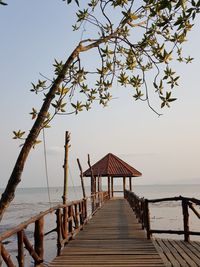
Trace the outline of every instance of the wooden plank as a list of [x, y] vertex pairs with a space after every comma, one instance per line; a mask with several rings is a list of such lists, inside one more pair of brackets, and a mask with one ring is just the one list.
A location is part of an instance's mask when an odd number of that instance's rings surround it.
[[200, 242], [192, 241], [191, 244], [195, 249], [199, 251], [200, 254]]
[[182, 240], [162, 239], [160, 239], [156, 238], [154, 242], [155, 245], [166, 266], [171, 266], [167, 263], [167, 259], [171, 262], [172, 266], [191, 267], [195, 267], [200, 266], [200, 242], [193, 242], [195, 241], [190, 242], [186, 242]]
[[200, 265], [196, 264], [195, 262], [196, 258], [195, 260], [195, 256], [192, 252], [192, 251], [187, 248], [186, 245], [187, 242], [180, 241], [176, 242], [178, 241], [175, 241], [184, 252], [184, 254], [183, 254], [185, 259], [188, 263], [188, 266], [195, 267], [196, 267], [200, 266]]
[[175, 259], [173, 255], [169, 249], [161, 239], [157, 239], [157, 243], [162, 250], [165, 255], [169, 260], [172, 264], [172, 266], [176, 267], [180, 267], [180, 263]]
[[146, 240], [146, 235], [131, 209], [126, 200], [122, 199], [113, 199], [108, 201], [104, 204], [103, 208], [98, 211], [79, 234], [63, 249], [60, 256], [55, 258], [49, 266], [51, 267], [68, 266], [89, 266], [107, 266], [112, 267], [116, 266], [118, 267], [122, 266], [143, 267], [161, 267], [165, 266], [160, 256], [151, 240]]
[[163, 252], [163, 251], [159, 245], [157, 244], [156, 240], [152, 239], [152, 241], [155, 247], [162, 259], [166, 267], [172, 267], [172, 265], [168, 258], [166, 256]]
[[176, 244], [172, 239], [171, 243], [169, 240], [163, 240], [163, 241], [170, 251], [171, 253], [174, 257], [180, 264], [182, 266], [186, 266], [184, 267], [188, 266], [186, 261], [185, 260], [183, 256], [184, 252], [185, 251], [180, 250], [180, 247], [176, 245]]

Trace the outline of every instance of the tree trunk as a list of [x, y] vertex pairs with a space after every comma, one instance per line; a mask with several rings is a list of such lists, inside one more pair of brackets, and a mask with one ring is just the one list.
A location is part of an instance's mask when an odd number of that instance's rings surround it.
[[22, 148], [18, 157], [11, 175], [5, 190], [0, 200], [0, 222], [6, 209], [14, 198], [17, 185], [21, 182], [21, 177], [24, 167], [25, 163], [30, 151], [34, 144], [42, 128], [47, 117], [47, 114], [51, 103], [54, 98], [56, 92], [63, 81], [65, 77], [67, 71], [70, 65], [77, 56], [81, 50], [81, 44], [79, 44], [72, 53], [65, 63], [61, 72], [56, 79], [52, 85], [44, 101], [36, 120]]
[[[81, 52], [85, 52], [93, 48], [97, 47], [101, 44], [104, 43], [113, 38], [115, 39], [121, 28], [119, 26], [114, 32], [107, 36], [100, 38], [96, 40], [89, 39], [81, 41], [77, 47], [73, 51], [65, 63], [62, 70], [53, 83], [46, 96], [42, 106], [39, 113], [21, 150], [18, 157], [11, 175], [7, 185], [1, 197], [0, 202], [0, 223], [4, 213], [14, 198], [17, 185], [21, 182], [21, 176], [28, 156], [30, 151], [34, 144], [40, 132], [44, 125], [44, 123], [47, 117], [48, 111], [52, 101], [54, 98], [57, 91], [61, 84], [64, 80], [67, 72], [71, 64], [74, 60]], [[122, 28], [126, 24], [126, 20], [122, 24]], [[89, 43], [88, 45], [83, 46], [83, 43]]]

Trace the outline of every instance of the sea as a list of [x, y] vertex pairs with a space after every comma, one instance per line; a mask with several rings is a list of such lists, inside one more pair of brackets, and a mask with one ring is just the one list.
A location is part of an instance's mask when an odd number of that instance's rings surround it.
[[[15, 198], [10, 206], [4, 215], [3, 219], [0, 224], [0, 235], [5, 231], [10, 229], [27, 220], [31, 217], [54, 206], [62, 202], [63, 189], [60, 187], [53, 187], [49, 188], [19, 188], [16, 192]], [[183, 220], [181, 203], [176, 201], [170, 202], [169, 201], [152, 204], [150, 204], [150, 215], [151, 229], [179, 230], [183, 230]], [[151, 199], [180, 196], [189, 197], [200, 199], [200, 184], [190, 185], [174, 185], [135, 185], [133, 190], [138, 196]], [[48, 265], [48, 262], [56, 256], [56, 235], [55, 233], [45, 237], [45, 261], [44, 265]], [[5, 241], [4, 244], [6, 248], [14, 259], [14, 262], [16, 260], [17, 244], [17, 236], [13, 236]], [[68, 187], [68, 200], [82, 199], [82, 192], [81, 187], [78, 186]], [[190, 210], [189, 218], [190, 231], [200, 231], [200, 221], [194, 213]], [[45, 218], [45, 233], [51, 229], [55, 228], [55, 214], [51, 214]], [[153, 236], [164, 238], [183, 239], [183, 236], [161, 234], [163, 235], [158, 234]], [[26, 230], [27, 237], [31, 239], [33, 236], [33, 226], [30, 225]], [[191, 236], [191, 240], [200, 241], [200, 237], [196, 236]], [[90, 188], [86, 186], [86, 194], [90, 196]], [[114, 190], [123, 190], [118, 185]], [[197, 210], [200, 214], [200, 208], [196, 207]], [[30, 264], [28, 262], [26, 266], [34, 266]], [[0, 189], [0, 195], [4, 190]]]

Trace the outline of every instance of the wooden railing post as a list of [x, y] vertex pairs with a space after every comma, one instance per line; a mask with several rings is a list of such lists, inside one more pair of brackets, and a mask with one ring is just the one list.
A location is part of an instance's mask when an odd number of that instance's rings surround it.
[[63, 223], [62, 221], [63, 225], [64, 233], [64, 238], [67, 238], [68, 232], [68, 207], [64, 207], [63, 210]]
[[145, 204], [144, 198], [142, 198], [141, 205], [142, 213], [141, 214], [141, 218], [142, 228], [143, 230], [145, 226], [144, 225], [144, 211], [145, 207], [144, 202]]
[[24, 234], [23, 229], [21, 232], [20, 230], [17, 234], [18, 246], [18, 256], [17, 254], [18, 266], [20, 267], [24, 267], [24, 251], [23, 236], [23, 232]]
[[83, 209], [83, 204], [82, 206], [83, 202], [81, 202], [77, 205], [79, 205], [79, 217], [80, 225], [83, 225], [84, 223]]
[[61, 230], [61, 222], [62, 224], [61, 217], [61, 209], [57, 209], [56, 213], [57, 219], [57, 230], [56, 228], [57, 232], [57, 256], [60, 256], [62, 246], [61, 237], [62, 237]]
[[72, 234], [73, 228], [73, 226], [72, 219], [71, 219], [73, 214], [72, 213], [72, 208], [71, 204], [68, 208], [68, 233], [71, 234]]
[[74, 205], [75, 212], [74, 216], [75, 228], [77, 229], [79, 226], [78, 213], [77, 204]]
[[95, 210], [95, 197], [93, 193], [91, 196], [91, 204], [92, 214]]
[[35, 222], [35, 226], [34, 239], [34, 247], [37, 254], [41, 259], [41, 262], [43, 262], [44, 258], [44, 217], [41, 217], [40, 219]]
[[32, 257], [33, 258], [36, 265], [41, 263], [42, 262], [40, 258], [36, 252], [35, 251], [31, 243], [28, 239], [25, 233], [23, 235], [23, 240], [25, 248], [27, 249], [29, 253]]
[[131, 193], [132, 191], [132, 177], [129, 177], [129, 189]]
[[150, 215], [149, 210], [148, 199], [145, 199], [144, 202], [144, 206], [145, 210], [144, 215], [145, 226], [147, 234], [147, 239], [150, 239], [151, 238], [150, 227]]
[[125, 199], [125, 195], [126, 185], [126, 177], [123, 177], [123, 193]]
[[15, 265], [11, 259], [10, 255], [9, 254], [3, 245], [2, 243], [1, 246], [1, 254], [4, 261], [8, 267], [17, 267]]
[[183, 199], [182, 200], [182, 206], [183, 218], [184, 234], [184, 239], [187, 243], [188, 242], [190, 241], [189, 230], [189, 217], [188, 204], [187, 200]]
[[84, 220], [88, 219], [87, 218], [87, 199], [84, 199]]

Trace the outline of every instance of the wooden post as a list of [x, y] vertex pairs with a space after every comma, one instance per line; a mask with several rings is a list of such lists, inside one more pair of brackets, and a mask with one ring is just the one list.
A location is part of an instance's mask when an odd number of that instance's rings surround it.
[[87, 218], [87, 199], [84, 199], [84, 222]]
[[39, 220], [35, 221], [35, 225], [34, 238], [34, 247], [35, 251], [37, 254], [41, 259], [42, 262], [44, 258], [44, 217], [41, 217]]
[[79, 167], [80, 173], [81, 183], [83, 195], [83, 199], [84, 198], [86, 197], [84, 184], [83, 175], [82, 167], [78, 158], [77, 157], [77, 162]]
[[59, 209], [58, 208], [56, 212], [57, 220], [57, 256], [60, 256], [62, 246], [61, 235], [62, 237], [61, 232], [61, 210]]
[[144, 206], [145, 209], [144, 212], [145, 210], [144, 214], [144, 218], [145, 226], [147, 234], [147, 239], [150, 239], [151, 238], [150, 227], [150, 215], [149, 210], [148, 199], [145, 199]]
[[23, 231], [24, 230], [20, 231], [17, 233], [18, 245], [18, 257], [17, 255], [18, 265], [20, 267], [24, 267], [24, 251], [23, 236]]
[[144, 212], [145, 206], [144, 202], [145, 203], [144, 198], [143, 197], [141, 203], [141, 205], [142, 210], [141, 211], [141, 217], [142, 229], [144, 229], [144, 216], [145, 210]]
[[126, 177], [123, 177], [123, 187], [124, 197], [125, 199], [125, 195], [126, 185]]
[[94, 187], [94, 176], [92, 167], [90, 161], [90, 156], [88, 153], [88, 165], [90, 169], [91, 175], [91, 194], [94, 194], [94, 190], [95, 192]]
[[73, 230], [73, 228], [72, 219], [71, 219], [73, 214], [72, 207], [73, 206], [69, 206], [68, 209], [68, 233], [71, 234], [72, 234]]
[[[90, 169], [91, 173], [91, 195], [94, 195], [95, 191], [94, 188], [95, 184], [93, 171], [90, 161], [90, 156], [88, 153], [88, 165]], [[92, 202], [92, 213], [94, 212], [95, 208], [95, 202], [94, 204], [95, 200], [95, 196], [92, 196], [91, 200]]]
[[132, 193], [132, 177], [129, 177], [129, 189]]
[[68, 233], [68, 207], [64, 207], [63, 210], [63, 221], [62, 221], [64, 232], [64, 237], [66, 240]]
[[94, 200], [95, 200], [94, 193], [94, 181], [92, 175], [91, 177], [91, 199], [92, 213], [93, 213], [95, 209]]
[[39, 265], [42, 261], [35, 251], [32, 245], [25, 234], [24, 232], [23, 236], [23, 240], [25, 247], [28, 251], [30, 255], [31, 255], [35, 262], [35, 265]]
[[83, 208], [84, 210], [83, 205], [83, 201], [78, 204], [79, 210], [79, 218], [80, 226], [84, 224], [84, 221]]
[[111, 177], [111, 195], [113, 199], [114, 195], [114, 186], [113, 181], [114, 183], [114, 179], [115, 178]]
[[75, 229], [78, 229], [79, 227], [78, 213], [78, 209], [77, 205], [79, 204], [74, 204], [74, 212], [75, 214], [74, 215]]
[[183, 199], [182, 200], [182, 206], [183, 218], [184, 234], [184, 239], [187, 243], [188, 242], [190, 241], [189, 230], [189, 216], [188, 205], [187, 200]]
[[97, 191], [97, 178], [98, 177], [94, 176], [94, 191], [95, 195]]
[[16, 266], [11, 259], [11, 258], [9, 254], [3, 245], [2, 243], [1, 246], [1, 254], [4, 261], [8, 267], [16, 267]]
[[108, 190], [109, 200], [111, 196], [110, 191], [110, 177], [108, 175]]
[[101, 190], [101, 177], [99, 176], [97, 177], [98, 181], [98, 192], [102, 191]]
[[102, 180], [101, 176], [98, 176], [98, 182], [99, 192], [102, 192]]
[[67, 196], [68, 180], [68, 157], [69, 147], [70, 135], [68, 131], [66, 131], [65, 138], [65, 148], [64, 165], [63, 164], [64, 172], [64, 179], [63, 196], [63, 204], [66, 204], [67, 200]]

